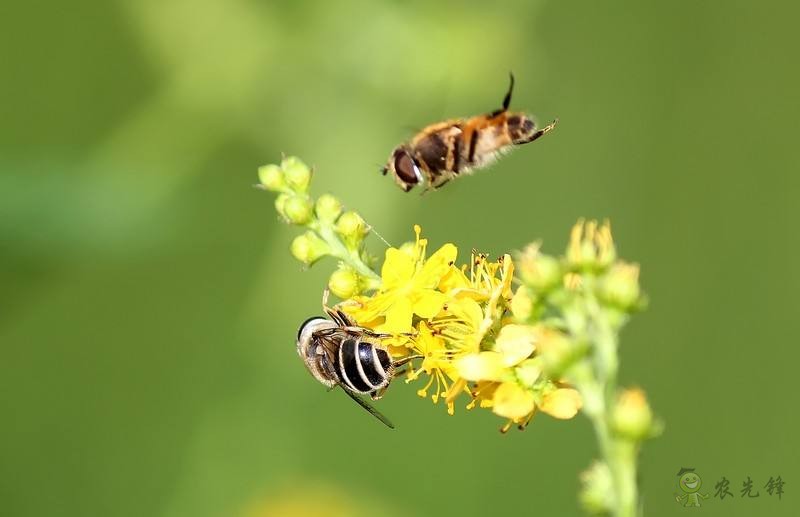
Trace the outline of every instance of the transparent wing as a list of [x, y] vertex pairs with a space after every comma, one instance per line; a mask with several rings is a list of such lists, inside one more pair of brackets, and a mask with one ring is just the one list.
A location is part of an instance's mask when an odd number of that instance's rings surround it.
[[340, 384], [344, 392], [357, 403], [367, 411], [391, 429], [395, 429], [394, 428], [393, 424], [381, 413], [377, 410], [370, 404], [354, 393], [342, 385]]

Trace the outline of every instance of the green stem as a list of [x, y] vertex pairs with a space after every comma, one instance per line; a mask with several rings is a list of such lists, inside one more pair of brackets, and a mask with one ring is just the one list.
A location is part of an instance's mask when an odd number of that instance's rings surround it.
[[637, 517], [638, 500], [636, 476], [637, 443], [614, 433], [612, 418], [617, 401], [618, 339], [616, 329], [593, 296], [588, 296], [584, 303], [588, 319], [586, 329], [581, 329], [593, 346], [594, 353], [592, 364], [576, 368], [576, 385], [584, 398], [584, 411], [591, 420], [597, 439], [600, 452], [611, 474], [613, 491], [612, 498], [613, 503], [612, 514], [617, 517]]
[[350, 266], [367, 280], [367, 289], [372, 290], [377, 289], [381, 283], [381, 277], [362, 260], [357, 250], [351, 250], [347, 248], [331, 225], [317, 221], [313, 221], [308, 227], [314, 231], [327, 243], [331, 251], [331, 255], [344, 262]]

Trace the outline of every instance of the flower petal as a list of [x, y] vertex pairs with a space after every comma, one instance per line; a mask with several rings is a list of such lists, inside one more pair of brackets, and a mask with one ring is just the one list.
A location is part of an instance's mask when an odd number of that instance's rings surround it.
[[413, 275], [415, 267], [413, 258], [406, 253], [395, 248], [390, 248], [386, 250], [384, 263], [381, 270], [382, 282], [381, 290], [386, 291], [400, 287], [408, 283], [411, 279]]
[[412, 322], [412, 306], [411, 301], [407, 298], [396, 298], [393, 303], [386, 312], [386, 318], [381, 330], [384, 332], [395, 334], [409, 332], [413, 331]]
[[502, 355], [504, 365], [509, 367], [518, 364], [529, 357], [534, 352], [535, 330], [531, 327], [526, 325], [510, 324], [503, 327], [500, 331], [495, 344], [494, 350]]
[[500, 385], [494, 393], [492, 409], [495, 414], [507, 418], [518, 421], [530, 415], [534, 410], [534, 395], [529, 391], [522, 388], [515, 383], [507, 382]]
[[488, 351], [475, 354], [469, 354], [459, 358], [455, 361], [454, 365], [460, 376], [469, 381], [497, 381], [502, 379], [506, 370], [503, 364], [501, 355], [495, 352]]
[[425, 319], [433, 318], [435, 316], [440, 312], [447, 299], [446, 295], [437, 291], [430, 290], [426, 290], [413, 302], [413, 313]]
[[441, 292], [447, 293], [454, 289], [464, 289], [470, 287], [470, 282], [462, 270], [453, 266], [447, 270], [441, 279], [438, 288]]
[[453, 244], [449, 243], [444, 245], [431, 256], [424, 264], [422, 268], [414, 278], [414, 284], [419, 287], [428, 288], [432, 289], [437, 287], [441, 279], [451, 268], [457, 256], [457, 249]]
[[560, 388], [544, 396], [540, 405], [540, 409], [545, 412], [556, 418], [563, 419], [569, 419], [574, 417], [582, 406], [582, 398], [577, 390], [568, 388]]

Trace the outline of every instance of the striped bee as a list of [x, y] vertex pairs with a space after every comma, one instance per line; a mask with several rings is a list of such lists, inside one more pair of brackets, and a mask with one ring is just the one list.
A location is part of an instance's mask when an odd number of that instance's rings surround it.
[[323, 300], [323, 308], [328, 317], [312, 317], [302, 323], [298, 331], [297, 344], [297, 351], [310, 373], [321, 383], [330, 389], [340, 386], [347, 395], [390, 428], [395, 428], [390, 421], [360, 396], [369, 395], [374, 401], [382, 397], [396, 373], [398, 368], [419, 356], [406, 357], [398, 361], [393, 361], [387, 351], [381, 344], [381, 339], [389, 337], [355, 325], [345, 313], [340, 310], [329, 308]]
[[538, 130], [534, 121], [524, 113], [508, 112], [514, 85], [514, 76], [510, 73], [510, 84], [501, 108], [490, 113], [465, 119], [453, 119], [429, 125], [423, 129], [410, 140], [394, 149], [382, 171], [384, 175], [390, 173], [400, 188], [407, 192], [419, 183], [427, 190], [435, 190], [456, 177], [487, 166], [494, 162], [500, 155], [513, 147], [534, 141], [554, 128], [557, 120]]

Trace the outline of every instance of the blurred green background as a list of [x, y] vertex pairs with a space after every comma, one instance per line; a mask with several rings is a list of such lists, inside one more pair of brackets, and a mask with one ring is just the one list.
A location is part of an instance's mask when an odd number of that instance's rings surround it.
[[[587, 420], [562, 421], [541, 417], [524, 433], [497, 434], [501, 420], [487, 412], [458, 412], [454, 417], [416, 397], [414, 388], [398, 382], [379, 406], [399, 427], [390, 433], [339, 393], [327, 393], [307, 373], [294, 352], [296, 326], [319, 309], [321, 291], [332, 262], [304, 271], [286, 250], [295, 230], [277, 221], [271, 195], [252, 188], [258, 166], [294, 153], [318, 168], [313, 192], [333, 191], [394, 244], [412, 238], [411, 224], [420, 223], [433, 246], [454, 241], [464, 257], [474, 247], [497, 255], [542, 237], [546, 251], [559, 253], [579, 216], [611, 218], [621, 256], [641, 263], [651, 307], [633, 320], [623, 337], [622, 380], [645, 388], [667, 431], [641, 454], [641, 481], [647, 515], [680, 515], [687, 511], [672, 500], [680, 467], [695, 467], [709, 493], [724, 475], [736, 497], [706, 500], [705, 515], [796, 515], [800, 483], [795, 396], [798, 353], [798, 135], [800, 76], [797, 4], [788, 2], [435, 2], [80, 1], [11, 3], [2, 7], [0, 123], [0, 514], [12, 516], [433, 515], [576, 515], [578, 474], [597, 453]], [[498, 107], [512, 69], [518, 78], [513, 107], [561, 124], [544, 139], [520, 149], [486, 171], [430, 195], [404, 194], [377, 171], [392, 147], [426, 124], [442, 118], [481, 113]], [[781, 502], [762, 488], [770, 475], [787, 482]], [[760, 491], [759, 499], [741, 499], [738, 490], [749, 475]], [[372, 238], [370, 248], [380, 255], [385, 246]]]

